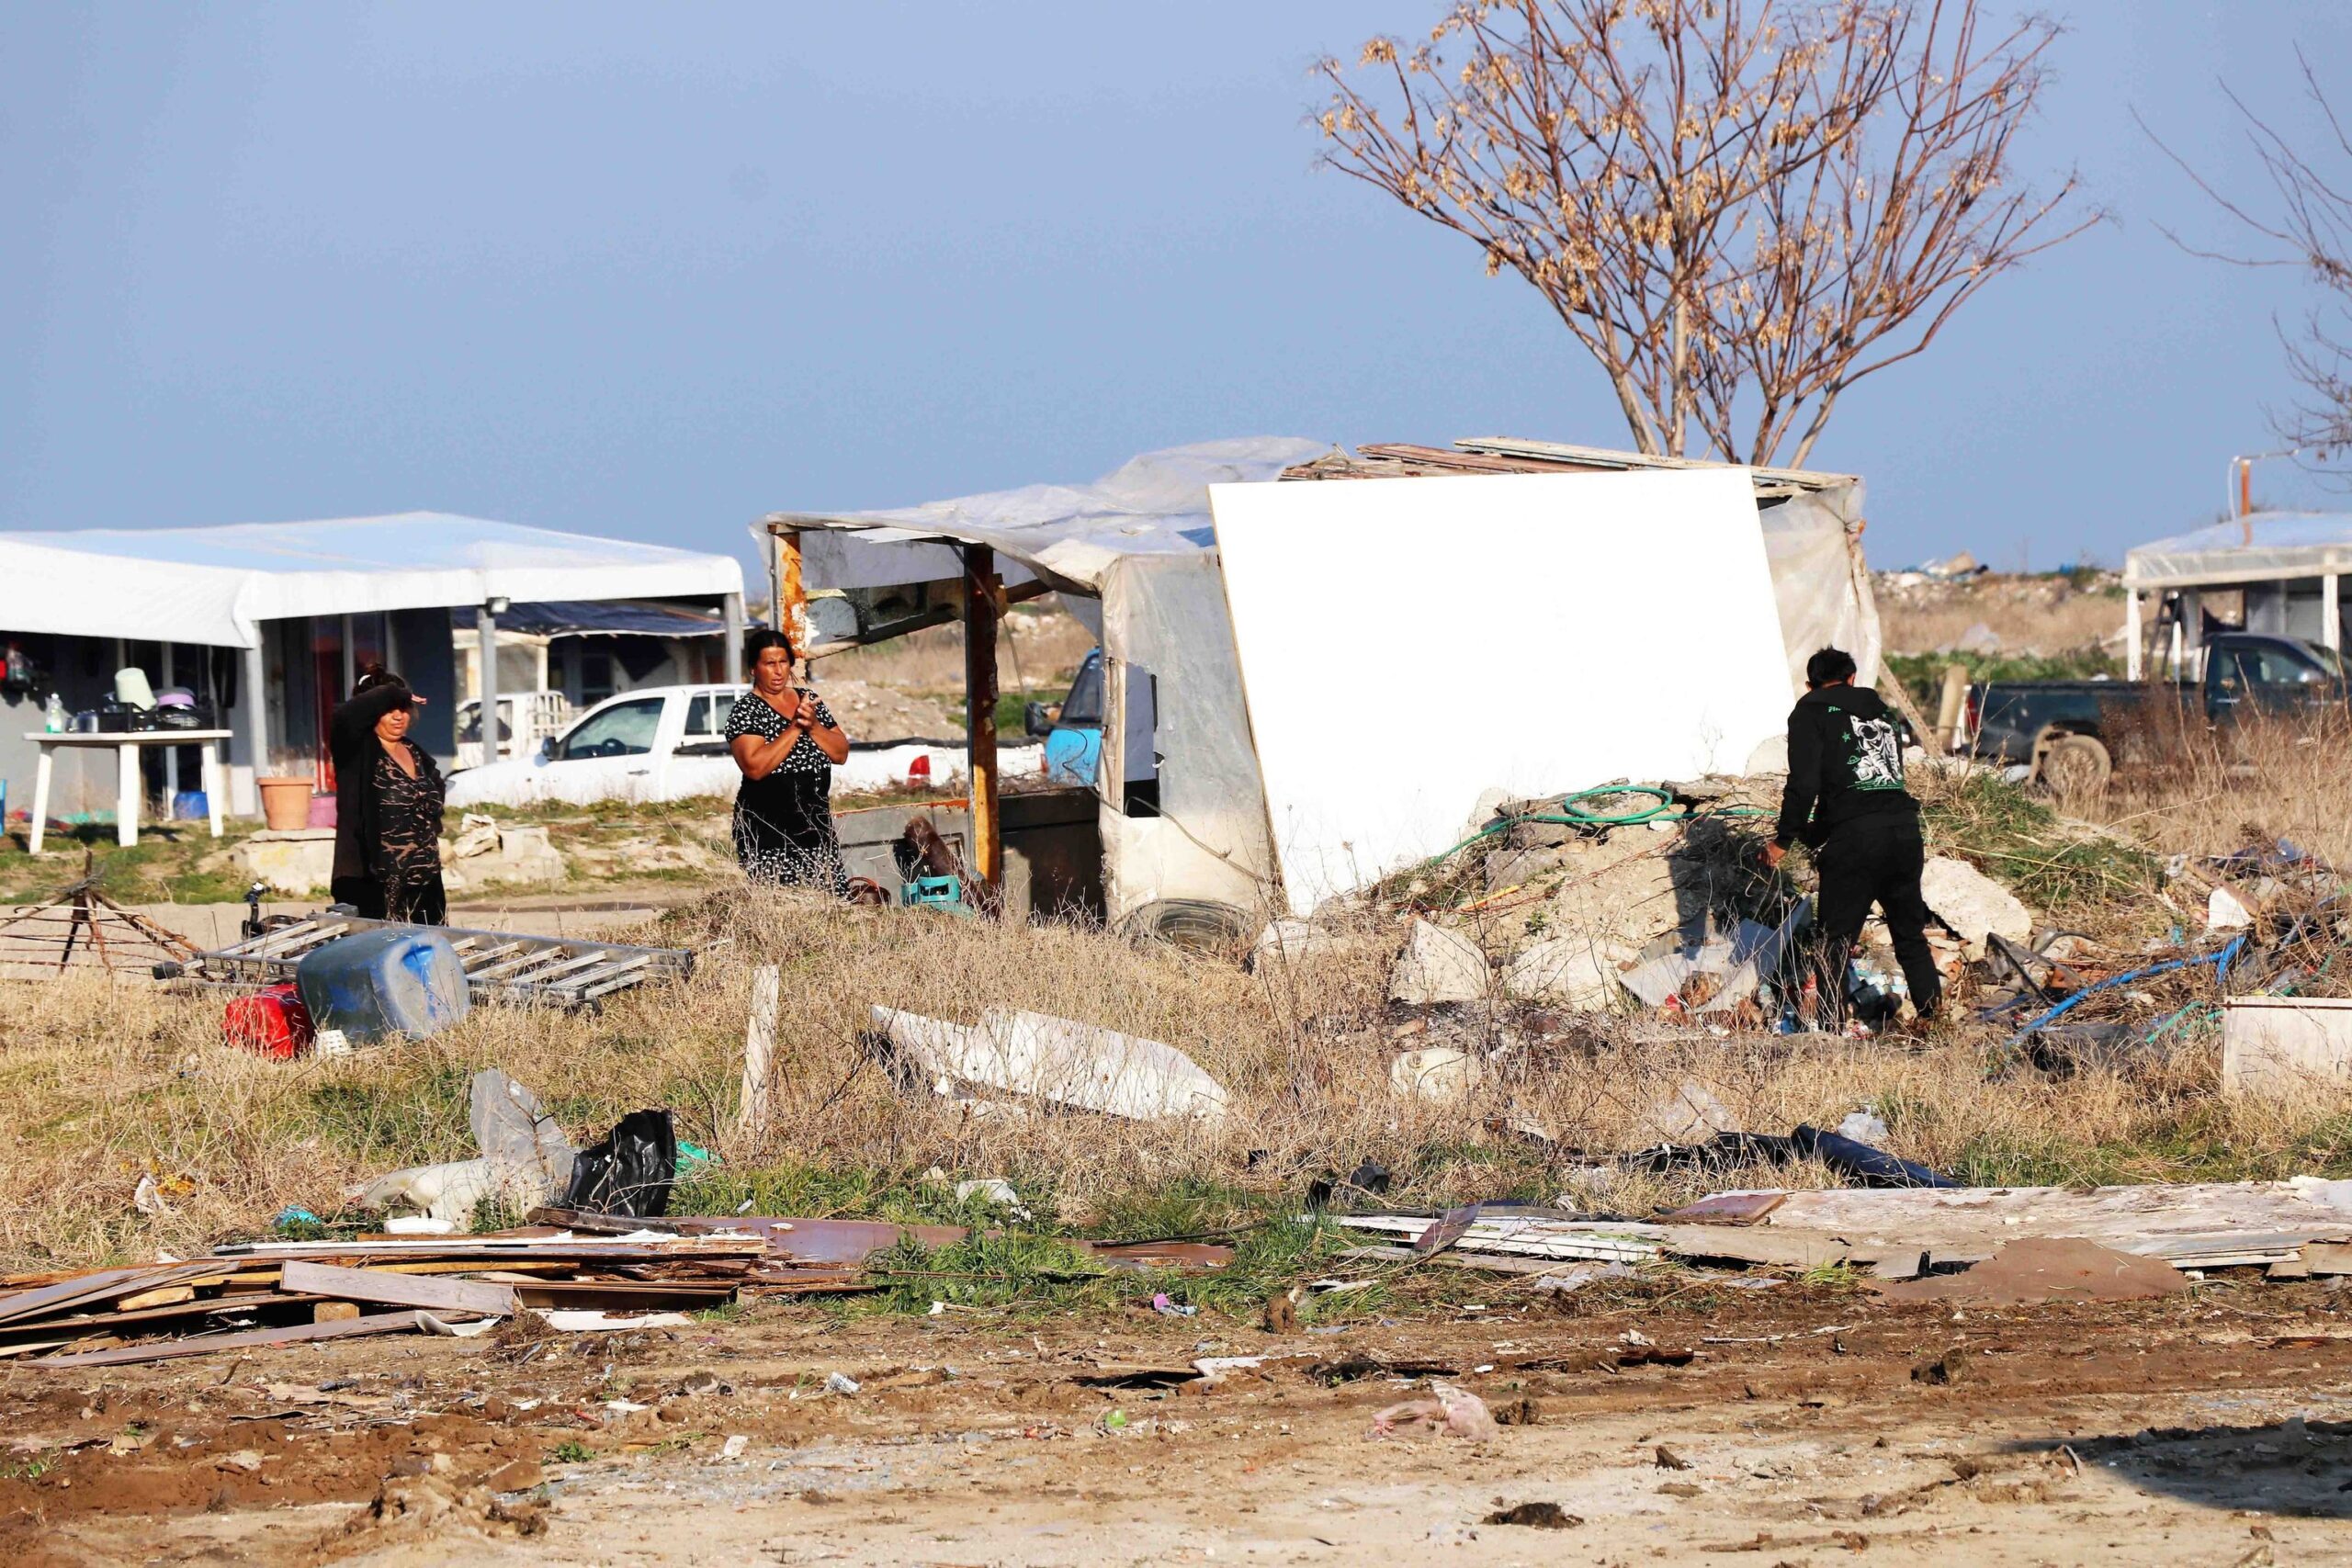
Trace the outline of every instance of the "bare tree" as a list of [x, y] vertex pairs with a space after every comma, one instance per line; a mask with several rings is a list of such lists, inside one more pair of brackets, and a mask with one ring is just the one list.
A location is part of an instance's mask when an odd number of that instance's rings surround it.
[[2352, 142], [2306, 58], [2297, 50], [2306, 93], [2326, 124], [2330, 160], [2341, 159], [2344, 170], [2333, 179], [2226, 86], [2222, 89], [2238, 113], [2278, 201], [2276, 217], [2257, 217], [2242, 202], [2222, 192], [2158, 138], [2151, 137], [2212, 201], [2271, 247], [2264, 255], [2226, 254], [2189, 246], [2167, 228], [2166, 236], [2197, 254], [2245, 265], [2286, 267], [2302, 271], [2323, 296], [2295, 333], [2279, 326], [2290, 373], [2303, 389], [2303, 400], [2288, 413], [2273, 415], [2273, 424], [2290, 445], [2324, 459], [2352, 449], [2352, 198], [2340, 183], [2352, 177]]
[[2044, 198], [2015, 183], [2012, 143], [2045, 84], [2052, 25], [2030, 19], [1993, 37], [1980, 32], [1976, 0], [1462, 0], [1417, 48], [1374, 38], [1351, 69], [1332, 59], [1317, 65], [1332, 94], [1320, 118], [1328, 163], [1482, 246], [1490, 276], [1508, 266], [1533, 285], [1607, 374], [1640, 451], [1689, 456], [1694, 441], [1723, 457], [1767, 466], [1794, 439], [1793, 464], [1804, 463], [1847, 387], [1923, 351], [1960, 307], [1996, 276], [2098, 220], [2074, 204], [2075, 178]]

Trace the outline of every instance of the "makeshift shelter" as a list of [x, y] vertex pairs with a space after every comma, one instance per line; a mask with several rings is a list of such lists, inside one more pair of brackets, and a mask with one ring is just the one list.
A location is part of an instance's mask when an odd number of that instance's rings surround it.
[[[990, 883], [1002, 876], [1002, 829], [996, 764], [994, 630], [1001, 605], [1055, 591], [1102, 638], [1106, 666], [1103, 757], [1095, 786], [1104, 913], [1115, 924], [1158, 930], [1227, 920], [1236, 933], [1263, 905], [1275, 874], [1256, 760], [1238, 695], [1240, 684], [1205, 494], [1210, 483], [1266, 481], [1327, 448], [1320, 442], [1259, 436], [1145, 453], [1092, 485], [1040, 485], [890, 511], [774, 513], [752, 530], [769, 557], [783, 614], [800, 616], [794, 641], [819, 653], [960, 618], [966, 621], [972, 791], [971, 870]], [[849, 612], [830, 626], [810, 617], [809, 590], [839, 591]], [[1126, 787], [1139, 776], [1156, 776], [1158, 799], [1148, 804]], [[1131, 753], [1130, 733], [1155, 748], [1149, 774]], [[1150, 722], [1131, 727], [1128, 717], [1148, 704]]]
[[94, 708], [111, 695], [117, 670], [141, 668], [153, 687], [187, 686], [235, 732], [228, 771], [232, 808], [252, 811], [256, 773], [311, 774], [321, 770], [324, 719], [362, 664], [379, 659], [406, 675], [429, 700], [416, 735], [445, 761], [455, 759], [451, 719], [457, 698], [449, 611], [466, 607], [484, 641], [496, 648], [497, 616], [516, 602], [678, 600], [721, 617], [729, 650], [741, 649], [742, 575], [735, 558], [432, 512], [383, 516], [225, 526], [21, 532], [0, 535], [0, 636], [13, 655], [0, 686], [0, 770], [14, 807], [28, 798], [33, 750], [21, 733], [43, 728], [41, 710], [53, 691], [69, 712]]
[[[888, 511], [777, 513], [753, 525], [797, 646], [820, 654], [965, 618], [972, 762], [972, 870], [993, 882], [1003, 871], [993, 721], [995, 618], [1007, 604], [1053, 591], [1100, 633], [1108, 673], [1095, 793], [1104, 914], [1126, 928], [1246, 930], [1283, 900], [1257, 745], [1251, 734], [1206, 491], [1211, 484], [1496, 473], [1568, 474], [1667, 468], [1742, 472], [1751, 483], [1792, 693], [1801, 688], [1804, 657], [1826, 642], [1850, 649], [1869, 678], [1878, 673], [1878, 621], [1860, 549], [1861, 484], [1851, 476], [1740, 468], [1532, 442], [1463, 442], [1457, 449], [1371, 446], [1353, 455], [1311, 441], [1261, 436], [1146, 453], [1091, 486], [1041, 485]], [[1450, 609], [1415, 601], [1412, 560], [1393, 561], [1398, 657], [1409, 657], [1416, 635]], [[1295, 588], [1304, 597], [1325, 588], [1309, 572]], [[1332, 650], [1352, 668], [1367, 653]], [[1333, 766], [1380, 765], [1335, 757]], [[1150, 778], [1153, 799], [1131, 785]]]
[[2223, 593], [2242, 596], [2239, 630], [2299, 637], [2340, 650], [2346, 592], [2352, 583], [2352, 513], [2262, 511], [2142, 545], [2126, 551], [2124, 574], [2128, 675], [2134, 681], [2159, 668], [2175, 674], [2195, 668], [2213, 607], [2208, 601]]

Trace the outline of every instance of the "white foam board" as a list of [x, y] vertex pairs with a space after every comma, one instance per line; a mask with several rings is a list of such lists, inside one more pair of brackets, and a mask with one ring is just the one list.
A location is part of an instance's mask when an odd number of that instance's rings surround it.
[[1498, 788], [1523, 796], [1742, 769], [1758, 744], [1783, 730], [1792, 698], [1769, 566], [1747, 471], [1719, 470], [1212, 485], [1210, 496], [1250, 721], [1288, 900], [1295, 912], [1455, 844], [1483, 792]]

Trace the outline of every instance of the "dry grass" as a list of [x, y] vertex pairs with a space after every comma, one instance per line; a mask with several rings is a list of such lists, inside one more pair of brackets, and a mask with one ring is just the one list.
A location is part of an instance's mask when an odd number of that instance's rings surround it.
[[2069, 804], [2086, 815], [2121, 828], [2165, 854], [2219, 855], [2282, 837], [2336, 868], [2352, 867], [2352, 716], [2336, 709], [2216, 728], [2164, 698], [2146, 708], [2145, 731], [2127, 750], [2105, 795], [2098, 800]]
[[2120, 592], [2102, 585], [2084, 588], [2065, 575], [2025, 576], [1991, 574], [1962, 583], [1926, 583], [1900, 589], [1882, 584], [1877, 592], [1883, 646], [1890, 653], [1921, 654], [1951, 648], [1979, 624], [1992, 630], [2004, 651], [2052, 654], [2094, 646], [2116, 636], [2124, 625], [2124, 606]]
[[[495, 1064], [536, 1089], [583, 1144], [638, 1106], [673, 1106], [684, 1136], [718, 1150], [725, 1164], [697, 1197], [754, 1196], [768, 1212], [904, 1213], [924, 1201], [923, 1172], [1011, 1177], [1041, 1217], [1130, 1231], [1293, 1203], [1307, 1180], [1374, 1158], [1396, 1172], [1398, 1199], [1552, 1198], [1593, 1152], [1637, 1148], [1659, 1140], [1652, 1111], [1686, 1080], [1704, 1085], [1750, 1130], [1830, 1123], [1866, 1100], [1887, 1119], [1894, 1152], [1982, 1180], [2140, 1179], [2352, 1170], [2352, 1100], [2326, 1093], [2287, 1104], [2221, 1101], [2211, 1039], [2191, 1034], [2149, 1068], [2051, 1079], [2028, 1070], [1987, 1081], [1988, 1039], [1959, 1034], [1920, 1050], [1815, 1037], [1712, 1037], [1476, 1010], [1452, 1021], [1461, 1037], [1510, 1046], [1467, 1102], [1448, 1106], [1389, 1094], [1391, 1056], [1434, 1036], [1395, 1039], [1381, 997], [1393, 939], [1366, 934], [1335, 953], [1261, 973], [1072, 928], [1010, 930], [911, 911], [858, 911], [727, 890], [673, 920], [668, 937], [707, 945], [691, 985], [624, 994], [597, 1017], [485, 1010], [443, 1036], [336, 1062], [267, 1063], [220, 1043], [218, 995], [183, 997], [85, 983], [17, 986], [0, 1064], [13, 1132], [0, 1148], [0, 1252], [11, 1266], [46, 1267], [188, 1249], [266, 1226], [288, 1204], [333, 1215], [349, 1185], [400, 1165], [469, 1156], [463, 1096], [470, 1072]], [[969, 1021], [989, 1004], [1033, 1008], [1160, 1039], [1185, 1050], [1235, 1093], [1235, 1112], [1220, 1125], [1137, 1125], [1073, 1113], [970, 1114], [894, 1083], [859, 1040], [876, 1001]], [[734, 1109], [752, 968], [768, 962], [785, 971], [777, 1122], [757, 1146], [736, 1134]], [[1691, 1176], [1619, 1182], [1600, 1201], [1630, 1213], [1739, 1179]], [[164, 1179], [172, 1213], [146, 1217], [130, 1201], [143, 1171]], [[1538, 1125], [1551, 1145], [1512, 1129]]]

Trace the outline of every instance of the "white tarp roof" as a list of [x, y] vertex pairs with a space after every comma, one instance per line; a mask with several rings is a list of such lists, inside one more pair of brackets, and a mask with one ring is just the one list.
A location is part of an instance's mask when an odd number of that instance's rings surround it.
[[2127, 552], [2124, 575], [2127, 585], [2139, 589], [2188, 586], [2203, 583], [2256, 581], [2335, 570], [2352, 571], [2352, 514], [2302, 512], [2262, 512], [2132, 547]]
[[226, 647], [255, 647], [258, 622], [284, 617], [468, 605], [500, 596], [518, 601], [624, 599], [741, 593], [742, 571], [736, 558], [440, 513], [416, 512], [373, 517], [184, 528], [32, 531], [0, 534], [0, 631], [125, 637]]
[[1041, 577], [1057, 588], [1099, 594], [1103, 568], [1117, 556], [1194, 552], [1213, 547], [1215, 541], [1206, 499], [1209, 484], [1272, 480], [1286, 467], [1322, 456], [1330, 444], [1294, 437], [1257, 436], [1201, 443], [1141, 454], [1091, 485], [1039, 484], [898, 509], [843, 513], [778, 513], [752, 526], [752, 536], [764, 553], [770, 522], [808, 529], [801, 545], [805, 585], [837, 590], [890, 587], [958, 578], [963, 566], [948, 541], [989, 545], [1001, 556], [1001, 574], [1007, 586]]

